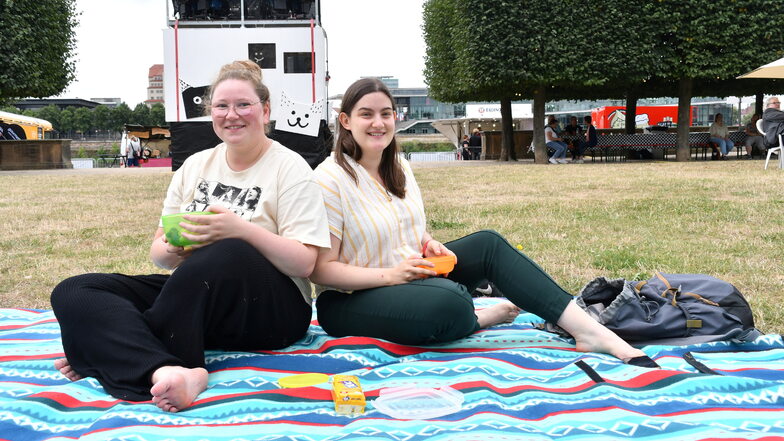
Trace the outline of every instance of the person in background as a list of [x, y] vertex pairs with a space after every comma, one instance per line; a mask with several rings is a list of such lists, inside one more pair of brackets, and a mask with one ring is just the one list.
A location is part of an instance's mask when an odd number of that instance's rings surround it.
[[761, 117], [760, 113], [755, 113], [752, 117], [749, 123], [747, 123], [745, 127], [746, 139], [744, 143], [746, 151], [746, 156], [748, 159], [752, 159], [753, 149], [755, 146], [761, 155], [764, 155], [766, 150], [763, 136], [758, 130], [756, 124]]
[[573, 162], [579, 158], [577, 153], [578, 147], [583, 137], [583, 129], [578, 123], [577, 116], [569, 116], [569, 123], [564, 129], [564, 133], [569, 136], [568, 143], [567, 141], [568, 148], [572, 155]]
[[467, 160], [471, 159], [471, 152], [469, 148], [469, 139], [468, 135], [463, 135], [463, 138], [460, 144], [460, 155], [462, 160]]
[[[261, 67], [247, 59], [223, 65], [205, 100], [211, 116], [214, 131], [224, 143], [190, 156], [173, 176], [162, 208], [163, 215], [186, 211], [196, 197], [203, 200], [210, 215], [184, 215], [185, 220], [193, 222], [181, 236], [200, 243], [186, 248], [169, 244], [159, 223], [150, 247], [150, 259], [161, 268], [175, 270], [170, 274], [134, 275], [112, 274], [85, 274], [64, 280], [52, 291], [51, 304], [61, 328], [65, 358], [55, 361], [55, 367], [71, 381], [87, 376], [95, 377], [110, 395], [130, 402], [152, 400], [162, 411], [175, 412], [187, 408], [208, 385], [204, 356], [205, 349], [248, 351], [285, 348], [304, 336], [311, 322], [311, 286], [307, 279], [315, 264], [319, 248], [330, 245], [325, 206], [311, 168], [300, 155], [267, 137], [264, 130], [270, 119], [269, 91], [262, 81]], [[221, 199], [223, 193], [242, 191], [253, 200], [252, 207], [237, 198]]]
[[720, 113], [716, 113], [714, 121], [709, 130], [710, 136], [710, 141], [718, 147], [717, 159], [727, 160], [727, 154], [734, 149], [734, 143], [730, 140], [727, 126], [723, 123], [723, 115]]
[[141, 154], [141, 146], [139, 138], [135, 136], [129, 136], [128, 138], [126, 151], [127, 161], [127, 167], [140, 166], [139, 161]]
[[[522, 308], [566, 328], [575, 339], [576, 350], [609, 353], [630, 364], [657, 367], [641, 350], [633, 348], [612, 332], [594, 320], [573, 301], [573, 297], [557, 284], [546, 272], [494, 231], [480, 231], [443, 244], [428, 234], [422, 195], [408, 162], [401, 158], [395, 136], [395, 104], [389, 89], [377, 78], [364, 78], [352, 84], [344, 94], [338, 122], [338, 139], [332, 155], [319, 165], [315, 171], [327, 208], [331, 247], [320, 252], [311, 280], [316, 285], [318, 322], [330, 336], [366, 336], [409, 345], [438, 344], [463, 338], [482, 328], [513, 321]], [[495, 284], [512, 303], [504, 301], [476, 312], [470, 292], [480, 283], [487, 280]], [[427, 257], [454, 256], [457, 264], [446, 277], [437, 277]]]
[[576, 153], [576, 159], [572, 162], [579, 163], [584, 163], [584, 154], [587, 149], [596, 146], [598, 143], [597, 133], [595, 128], [592, 123], [592, 118], [589, 114], [584, 117], [584, 121], [586, 129], [586, 135], [584, 140], [580, 141], [577, 148]]
[[776, 147], [780, 145], [778, 135], [784, 135], [784, 113], [780, 109], [780, 101], [779, 97], [769, 97], [766, 102], [766, 108], [762, 115], [763, 123], [763, 130], [765, 133], [765, 144], [767, 148]]
[[474, 128], [471, 136], [469, 139], [469, 150], [471, 153], [471, 159], [475, 160], [479, 160], [481, 156], [482, 143], [481, 132], [479, 128]]
[[549, 162], [553, 164], [565, 164], [568, 162], [565, 158], [567, 146], [563, 141], [563, 139], [558, 136], [556, 129], [558, 122], [552, 115], [545, 129], [545, 138], [546, 146], [553, 149], [554, 151], [553, 155], [549, 158]]

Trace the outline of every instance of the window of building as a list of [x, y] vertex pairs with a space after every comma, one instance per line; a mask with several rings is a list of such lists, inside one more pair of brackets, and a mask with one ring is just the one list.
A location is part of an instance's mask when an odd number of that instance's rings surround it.
[[248, 45], [248, 58], [258, 64], [263, 69], [276, 69], [276, 45], [273, 43], [252, 43]]
[[288, 52], [284, 54], [284, 73], [312, 73], [311, 52]]

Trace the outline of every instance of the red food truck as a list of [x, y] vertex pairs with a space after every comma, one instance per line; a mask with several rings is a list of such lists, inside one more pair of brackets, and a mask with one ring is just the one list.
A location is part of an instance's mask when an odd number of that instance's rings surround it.
[[[677, 124], [678, 105], [663, 105], [661, 106], [638, 106], [636, 112], [636, 127], [642, 128], [654, 125], [668, 126], [673, 126]], [[621, 128], [625, 128], [626, 110], [625, 106], [605, 106], [592, 109], [591, 114], [595, 127], [599, 129]], [[690, 125], [693, 125], [694, 117], [695, 107], [691, 105], [690, 114]]]

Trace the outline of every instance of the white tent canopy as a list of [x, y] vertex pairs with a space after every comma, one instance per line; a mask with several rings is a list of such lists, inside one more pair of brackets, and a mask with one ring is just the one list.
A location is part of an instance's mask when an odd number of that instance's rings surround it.
[[[501, 121], [497, 118], [458, 118], [456, 119], [446, 119], [436, 120], [431, 123], [433, 127], [458, 147], [459, 141], [464, 135], [470, 135], [473, 129], [480, 127], [485, 131], [501, 131]], [[513, 118], [513, 130], [532, 130], [533, 126], [533, 118]]]
[[780, 59], [760, 67], [750, 72], [738, 77], [738, 79], [753, 78], [784, 78], [784, 58]]

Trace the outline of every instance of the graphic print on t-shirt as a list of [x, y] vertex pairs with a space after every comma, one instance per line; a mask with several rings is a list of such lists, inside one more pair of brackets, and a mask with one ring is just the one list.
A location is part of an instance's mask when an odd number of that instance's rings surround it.
[[242, 188], [228, 185], [215, 181], [208, 181], [201, 178], [193, 194], [193, 201], [186, 207], [185, 211], [205, 211], [209, 205], [220, 205], [227, 208], [249, 222], [252, 218], [261, 195], [262, 189], [257, 186], [246, 188]]

